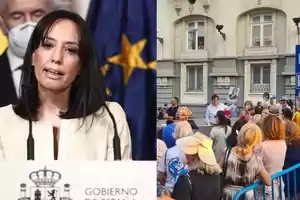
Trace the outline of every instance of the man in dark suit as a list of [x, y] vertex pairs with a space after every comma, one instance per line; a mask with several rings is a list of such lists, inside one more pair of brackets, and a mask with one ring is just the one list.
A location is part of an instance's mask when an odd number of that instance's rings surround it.
[[23, 63], [23, 59], [30, 36], [35, 27], [36, 23], [47, 13], [54, 8], [54, 4], [53, 0], [1, 0], [3, 5], [0, 5], [0, 17], [2, 18], [4, 27], [0, 26], [0, 28], [5, 29], [1, 31], [6, 34], [8, 37], [9, 44], [8, 47], [2, 55], [0, 55], [0, 107], [15, 103], [17, 99], [20, 94], [20, 87], [21, 71], [20, 67]]

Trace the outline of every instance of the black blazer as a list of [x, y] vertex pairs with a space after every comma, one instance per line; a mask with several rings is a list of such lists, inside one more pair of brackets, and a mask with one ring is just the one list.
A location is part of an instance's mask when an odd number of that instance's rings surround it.
[[0, 107], [5, 106], [16, 103], [17, 97], [16, 91], [12, 75], [8, 58], [6, 51], [1, 55], [0, 56]]

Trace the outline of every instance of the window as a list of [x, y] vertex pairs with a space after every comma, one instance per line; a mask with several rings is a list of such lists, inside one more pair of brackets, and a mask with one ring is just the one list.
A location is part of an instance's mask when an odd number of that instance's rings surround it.
[[252, 37], [251, 35], [252, 45], [253, 47], [268, 46], [272, 46], [273, 44], [273, 18], [271, 14], [267, 15], [256, 15], [251, 17], [251, 27]]
[[251, 64], [251, 92], [256, 93], [258, 93], [269, 92], [270, 84], [270, 64], [268, 63], [261, 63], [259, 64]]
[[203, 21], [194, 21], [192, 22], [187, 22], [187, 49], [190, 50], [197, 50], [204, 49], [205, 43], [205, 22]]
[[187, 87], [186, 91], [189, 92], [202, 92], [203, 90], [203, 67], [201, 66], [187, 66]]

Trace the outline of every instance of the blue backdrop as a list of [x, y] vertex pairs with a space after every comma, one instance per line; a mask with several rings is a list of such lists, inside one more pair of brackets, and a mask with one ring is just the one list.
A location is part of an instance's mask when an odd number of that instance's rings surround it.
[[[298, 95], [299, 97], [300, 89], [300, 45], [296, 45], [295, 54], [295, 74], [296, 78], [295, 76], [296, 82], [295, 92], [296, 100]], [[294, 101], [297, 102], [297, 101], [298, 100]]]

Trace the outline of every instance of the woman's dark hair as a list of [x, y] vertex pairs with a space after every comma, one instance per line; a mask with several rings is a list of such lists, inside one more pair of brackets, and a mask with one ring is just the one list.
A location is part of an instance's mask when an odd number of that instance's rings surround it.
[[262, 114], [263, 107], [261, 106], [256, 106], [254, 110], [255, 112], [255, 114]]
[[217, 94], [213, 94], [211, 97], [211, 100], [218, 99], [219, 101], [219, 96]]
[[228, 117], [227, 120], [227, 125], [231, 127], [231, 121]]
[[227, 119], [227, 118], [224, 111], [220, 110], [218, 112], [217, 110], [216, 116], [219, 122], [218, 123], [219, 126], [223, 126], [225, 130], [225, 133], [227, 133], [228, 127], [228, 125], [229, 127], [231, 122]]
[[232, 128], [231, 134], [227, 137], [226, 141], [227, 145], [227, 147], [233, 147], [237, 145], [237, 131], [239, 132], [243, 126], [248, 122], [242, 118], [240, 118], [240, 119], [236, 121]]
[[156, 137], [158, 139], [163, 140], [163, 128], [159, 128], [161, 129], [157, 130]]
[[177, 97], [173, 97], [173, 99], [175, 99], [178, 104], [179, 102], [179, 98]]
[[282, 111], [283, 116], [288, 119], [291, 120], [292, 120], [293, 116], [293, 111], [292, 113], [291, 109], [287, 108], [283, 108]]
[[244, 107], [248, 104], [250, 104], [250, 107], [253, 108], [253, 104], [252, 101], [247, 101], [244, 103]]
[[69, 20], [73, 22], [77, 25], [80, 34], [79, 49], [78, 53], [80, 60], [80, 73], [72, 84], [69, 99], [69, 107], [66, 113], [61, 113], [60, 117], [64, 119], [81, 118], [85, 119], [89, 115], [94, 114], [103, 106], [107, 108], [105, 103], [106, 93], [104, 79], [97, 62], [97, 56], [94, 38], [82, 17], [78, 14], [62, 10], [58, 10], [48, 14], [41, 19], [36, 26], [32, 34], [26, 51], [22, 68], [21, 86], [22, 88], [21, 96], [15, 106], [14, 104], [14, 112], [21, 117], [25, 119], [37, 120], [37, 114], [40, 104], [36, 77], [34, 73], [34, 66], [32, 66], [32, 56], [35, 51], [44, 41], [52, 27], [60, 20]]
[[293, 110], [294, 104], [292, 100], [293, 99], [289, 99], [287, 102], [288, 106], [290, 106], [291, 110]]

